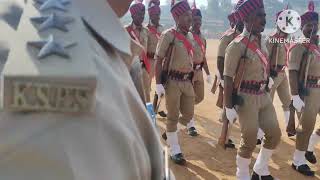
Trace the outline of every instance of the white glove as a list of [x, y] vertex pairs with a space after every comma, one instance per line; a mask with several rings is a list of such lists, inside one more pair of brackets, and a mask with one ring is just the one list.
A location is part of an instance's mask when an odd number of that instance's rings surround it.
[[272, 87], [274, 84], [274, 80], [270, 77], [269, 76], [268, 88], [271, 89], [272, 89]]
[[158, 96], [159, 97], [160, 97], [165, 94], [165, 90], [162, 84], [156, 84], [156, 93]]
[[301, 99], [299, 95], [294, 95], [293, 97], [292, 95], [293, 105], [297, 111], [297, 112], [301, 112], [302, 108], [305, 107], [305, 104]]
[[222, 87], [223, 89], [224, 87], [224, 80], [220, 80], [220, 84]]
[[238, 118], [238, 115], [235, 109], [234, 108], [230, 109], [231, 108], [226, 108], [226, 114], [227, 118], [231, 124], [232, 123]]
[[216, 74], [218, 82], [219, 81], [222, 79], [219, 71], [217, 70]]
[[207, 75], [207, 79], [206, 80], [209, 85], [212, 85], [213, 83], [213, 79], [211, 75], [209, 75], [211, 74]]
[[218, 70], [216, 74], [217, 78], [217, 79], [220, 85], [224, 88], [224, 80], [222, 79], [219, 71]]

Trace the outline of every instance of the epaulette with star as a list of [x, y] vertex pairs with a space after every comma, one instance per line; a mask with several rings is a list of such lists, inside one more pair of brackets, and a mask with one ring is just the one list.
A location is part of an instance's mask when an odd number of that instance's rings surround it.
[[75, 114], [91, 112], [94, 107], [97, 82], [97, 71], [93, 59], [95, 55], [89, 40], [89, 32], [84, 25], [84, 20], [80, 17], [77, 9], [73, 5], [71, 0], [31, 0], [25, 2], [24, 10], [18, 27], [14, 37], [10, 37], [14, 40], [15, 45], [11, 47], [7, 62], [4, 67], [2, 82], [3, 87], [1, 103], [4, 109], [9, 111], [70, 113]]

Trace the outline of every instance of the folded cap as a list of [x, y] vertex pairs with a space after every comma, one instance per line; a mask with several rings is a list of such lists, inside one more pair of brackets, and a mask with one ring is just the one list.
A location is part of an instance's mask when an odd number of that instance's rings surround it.
[[279, 16], [283, 11], [290, 9], [289, 8], [289, 3], [284, 9], [278, 12], [277, 11], [276, 18], [277, 20]]
[[171, 12], [173, 17], [176, 18], [182, 15], [186, 12], [190, 10], [191, 10], [191, 9], [188, 2], [186, 1], [188, 0], [182, 0], [178, 1], [172, 0], [171, 7]]
[[232, 11], [231, 14], [228, 15], [228, 19], [231, 25], [232, 24], [236, 24], [236, 17], [234, 16], [236, 16], [234, 11]]
[[194, 0], [193, 3], [191, 10], [192, 8], [192, 15], [194, 16], [198, 16], [202, 17], [202, 15], [201, 10], [197, 8], [196, 4], [196, 0]]
[[142, 11], [145, 11], [145, 7], [143, 3], [141, 2], [144, 0], [135, 0], [134, 5], [133, 3], [130, 7], [130, 12], [132, 16], [134, 16], [138, 13]]
[[309, 1], [308, 7], [308, 11], [306, 12], [302, 15], [301, 16], [301, 21], [302, 27], [306, 24], [311, 21], [318, 21], [319, 17], [318, 13], [316, 12], [315, 11], [315, 6], [313, 1]]
[[243, 20], [248, 16], [254, 11], [258, 8], [264, 8], [264, 5], [263, 0], [244, 0], [242, 3], [240, 2], [237, 12], [239, 14], [239, 18], [242, 20]]
[[160, 14], [161, 13], [160, 2], [159, 0], [151, 0], [148, 5], [148, 11], [149, 15], [158, 14]]
[[245, 1], [243, 0], [238, 0], [238, 1], [235, 6], [233, 10], [235, 22], [236, 24], [240, 22], [242, 22], [241, 18], [238, 12], [239, 6]]

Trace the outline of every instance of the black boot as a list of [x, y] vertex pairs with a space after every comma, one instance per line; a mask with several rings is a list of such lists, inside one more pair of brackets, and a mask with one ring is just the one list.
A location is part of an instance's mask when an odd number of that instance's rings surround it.
[[304, 165], [297, 166], [293, 164], [292, 163], [292, 168], [303, 175], [311, 177], [315, 176], [315, 172], [311, 170], [309, 166], [306, 164], [302, 164]]
[[228, 139], [228, 143], [225, 144], [225, 149], [230, 148], [231, 149], [235, 149], [235, 145], [231, 139]]
[[167, 136], [165, 131], [162, 135], [163, 140], [167, 141], [165, 140], [167, 140]]
[[170, 157], [172, 161], [176, 164], [181, 165], [185, 165], [186, 163], [186, 162], [185, 158], [184, 158], [182, 153], [181, 153], [171, 156]]
[[262, 140], [261, 139], [257, 139], [257, 141], [256, 145], [261, 145], [262, 144]]
[[259, 176], [257, 173], [253, 172], [251, 179], [252, 180], [274, 180], [274, 179], [271, 175], [265, 176]]
[[188, 129], [188, 134], [193, 137], [198, 136], [198, 135], [197, 131], [195, 127], [192, 127]]
[[163, 111], [161, 111], [157, 113], [163, 118], [166, 118], [167, 116], [167, 114]]
[[295, 136], [297, 134], [287, 133], [288, 137], [290, 138]]
[[317, 161], [316, 157], [313, 152], [308, 151], [305, 153], [305, 157], [310, 163], [315, 164], [317, 163]]

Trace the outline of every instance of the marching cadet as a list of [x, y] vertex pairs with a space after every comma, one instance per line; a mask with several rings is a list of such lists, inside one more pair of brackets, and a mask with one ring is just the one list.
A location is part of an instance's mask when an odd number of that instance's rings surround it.
[[125, 27], [132, 39], [142, 47], [143, 47], [143, 51], [141, 53], [140, 58], [139, 56], [143, 69], [143, 80], [145, 99], [147, 103], [150, 102], [151, 82], [150, 74], [152, 70], [152, 68], [149, 60], [147, 56], [148, 34], [149, 34], [148, 29], [143, 26], [143, 22], [145, 17], [145, 7], [141, 0], [135, 0], [135, 3], [131, 4], [130, 11], [132, 19], [132, 23], [128, 25]]
[[[282, 103], [282, 107], [284, 112], [285, 122], [286, 127], [289, 121], [290, 113], [290, 108], [291, 99], [289, 89], [289, 84], [287, 76], [285, 72], [287, 65], [287, 53], [289, 44], [281, 44], [276, 42], [285, 40], [289, 35], [283, 32], [277, 27], [277, 30], [270, 35], [267, 40], [266, 44], [269, 54], [270, 63], [269, 64], [270, 71], [270, 75], [274, 84], [270, 91], [270, 95], [273, 101], [276, 90]], [[257, 137], [258, 141], [257, 144], [261, 144], [262, 140], [264, 136], [264, 132], [259, 128]], [[277, 19], [278, 17], [282, 11], [281, 11], [276, 14]]]
[[[194, 73], [193, 82], [193, 86], [195, 94], [195, 105], [198, 104], [203, 101], [204, 97], [204, 87], [203, 72], [202, 70], [203, 68], [207, 76], [206, 80], [208, 84], [212, 84], [212, 77], [211, 77], [206, 58], [206, 49], [207, 45], [206, 40], [202, 34], [201, 35], [202, 15], [201, 10], [196, 7], [196, 3], [195, 0], [194, 0], [192, 8], [192, 17], [193, 21], [192, 25], [191, 32], [193, 36], [194, 51], [193, 60], [194, 60], [193, 65]], [[195, 121], [194, 116], [191, 121], [187, 124], [188, 134], [191, 136], [197, 136], [198, 134], [195, 127]]]
[[[266, 45], [269, 53], [270, 61], [269, 66], [270, 70], [270, 74], [273, 79], [274, 83], [271, 90], [270, 91], [270, 95], [273, 101], [274, 97], [276, 91], [282, 104], [282, 107], [284, 112], [285, 122], [286, 127], [288, 125], [290, 112], [289, 106], [290, 108], [291, 99], [288, 79], [285, 71], [287, 66], [287, 51], [288, 45], [283, 43], [276, 43], [287, 39], [288, 35], [284, 32], [282, 32], [277, 26], [277, 30], [269, 36]], [[279, 18], [278, 17], [282, 11], [278, 12], [276, 17]]]
[[[227, 47], [231, 42], [235, 38], [242, 33], [243, 29], [243, 24], [241, 20], [236, 12], [238, 7], [242, 2], [243, 4], [243, 0], [239, 0], [236, 5], [234, 9], [228, 17], [229, 23], [230, 21], [230, 27], [232, 27], [225, 32], [224, 32], [220, 40], [219, 47], [218, 45], [217, 64], [217, 70], [218, 70], [216, 74], [217, 82], [214, 83], [219, 83], [219, 95], [217, 105], [219, 108], [223, 109], [223, 85], [224, 83], [222, 73], [223, 75], [224, 68], [225, 52]], [[234, 149], [236, 147], [231, 139], [227, 138], [225, 144], [224, 143], [225, 148], [230, 148]], [[220, 117], [222, 121], [223, 112], [222, 112]], [[214, 85], [213, 88], [218, 86]]]
[[[82, 0], [72, 1], [45, 0], [41, 1], [26, 1], [20, 23], [14, 36], [10, 37], [11, 41], [15, 42], [15, 46], [11, 46], [9, 56], [1, 78], [3, 86], [1, 103], [3, 107], [0, 113], [1, 133], [1, 144], [0, 179], [28, 180], [41, 179], [80, 180], [85, 179], [100, 180], [112, 175], [112, 179], [126, 180], [130, 179], [151, 180], [163, 180], [162, 153], [159, 139], [148, 115], [131, 80], [127, 65], [132, 64], [120, 58], [121, 54], [130, 55], [130, 38], [120, 22], [117, 16], [123, 16], [130, 4], [131, 0], [120, 1], [116, 0]], [[63, 15], [47, 16], [58, 11], [64, 11]], [[53, 23], [50, 17], [57, 18]], [[23, 63], [23, 70], [19, 68]], [[110, 6], [114, 7], [115, 13]]]
[[164, 30], [163, 26], [159, 23], [160, 21], [161, 10], [160, 5], [160, 1], [158, 0], [151, 0], [148, 6], [149, 22], [147, 26], [148, 30], [149, 30], [147, 47], [148, 47], [147, 55], [150, 61], [151, 68], [150, 77], [152, 77], [153, 78], [155, 74], [155, 61], [154, 57], [158, 41], [160, 37], [163, 30]]
[[131, 56], [126, 56], [122, 55], [122, 58], [127, 62], [131, 62], [131, 64], [128, 64], [128, 66], [132, 80], [140, 96], [140, 97], [144, 104], [146, 104], [146, 98], [143, 79], [143, 70], [139, 56], [143, 53], [143, 47], [137, 43], [137, 42], [132, 39], [131, 38], [131, 43], [130, 47], [131, 51]]
[[[159, 97], [165, 94], [166, 105], [168, 113], [167, 115], [166, 130], [167, 142], [169, 146], [172, 160], [176, 163], [182, 165], [186, 163], [186, 161], [181, 151], [177, 134], [177, 126], [178, 122], [186, 126], [194, 116], [194, 100], [195, 96], [192, 83], [193, 75], [193, 46], [191, 42], [192, 38], [191, 34], [188, 33], [192, 23], [192, 14], [191, 9], [187, 1], [184, 0], [180, 1], [172, 1], [171, 7], [171, 11], [177, 27], [169, 29], [163, 32], [158, 43], [156, 53], [156, 91]], [[179, 113], [181, 113], [181, 117], [179, 119]]]
[[[160, 23], [160, 17], [161, 13], [160, 2], [159, 0], [151, 0], [148, 6], [149, 22], [147, 26], [147, 28], [149, 32], [148, 36], [147, 51], [147, 56], [149, 60], [151, 69], [150, 70], [150, 77], [148, 87], [151, 87], [151, 83], [153, 78], [155, 75], [155, 64], [156, 66], [155, 59], [155, 53], [157, 45], [158, 42], [162, 32], [164, 29], [162, 25]], [[162, 117], [166, 118], [166, 113], [163, 111], [161, 111], [157, 113]]]
[[[271, 180], [275, 179], [270, 174], [268, 166], [268, 162], [272, 155], [274, 150], [280, 142], [281, 133], [274, 108], [270, 96], [265, 90], [267, 86], [271, 88], [272, 83], [268, 83], [269, 79], [268, 74], [268, 59], [266, 46], [261, 37], [261, 32], [263, 32], [266, 24], [264, 5], [263, 0], [246, 0], [239, 5], [238, 12], [244, 23], [245, 28], [242, 34], [232, 41], [227, 48], [225, 57], [224, 76], [224, 94], [227, 118], [231, 123], [238, 117], [240, 123], [241, 133], [241, 142], [236, 159], [237, 169], [236, 177], [240, 180]], [[256, 138], [259, 127], [265, 132], [265, 139], [253, 168], [253, 172], [250, 179], [249, 168], [251, 160], [252, 153], [256, 145]]]
[[[307, 176], [314, 176], [314, 173], [307, 164], [306, 159], [310, 160], [310, 154], [305, 151], [312, 151], [312, 147], [315, 143], [317, 131], [311, 136], [313, 130], [315, 125], [316, 117], [320, 109], [319, 99], [320, 95], [319, 83], [320, 81], [320, 50], [318, 44], [318, 38], [317, 34], [318, 30], [318, 23], [319, 17], [318, 13], [314, 11], [314, 4], [311, 0], [308, 7], [308, 11], [301, 16], [301, 29], [305, 38], [309, 38], [310, 42], [297, 43], [292, 47], [290, 48], [289, 59], [289, 73], [290, 85], [293, 103], [293, 105], [297, 112], [302, 112], [299, 122], [299, 128], [296, 133], [296, 149], [294, 153], [292, 166], [295, 171]], [[308, 150], [309, 139], [310, 137], [310, 144], [311, 148]]]

